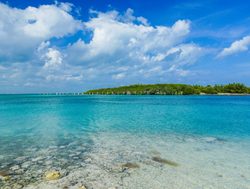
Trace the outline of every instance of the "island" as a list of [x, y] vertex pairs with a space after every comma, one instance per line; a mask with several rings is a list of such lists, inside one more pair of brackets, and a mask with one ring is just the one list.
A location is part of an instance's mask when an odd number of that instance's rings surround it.
[[113, 88], [104, 88], [85, 91], [84, 94], [93, 95], [97, 94], [102, 95], [249, 95], [250, 93], [250, 87], [247, 86], [241, 83], [230, 83], [232, 84], [222, 85], [208, 85], [204, 86], [200, 85], [176, 84], [138, 84], [126, 86], [122, 86]]

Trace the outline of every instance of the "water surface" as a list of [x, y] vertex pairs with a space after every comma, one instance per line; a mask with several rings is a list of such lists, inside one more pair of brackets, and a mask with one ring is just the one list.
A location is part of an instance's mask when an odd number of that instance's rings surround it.
[[[238, 188], [247, 189], [250, 185], [250, 157], [249, 153], [250, 147], [250, 96], [97, 96], [54, 96], [32, 95], [0, 95], [0, 174], [4, 172], [10, 174], [10, 179], [6, 181], [0, 180], [0, 187], [4, 187], [47, 188], [61, 188], [65, 186], [76, 187], [84, 185], [90, 188], [144, 188], [150, 186], [155, 189], [160, 188]], [[63, 178], [52, 183], [44, 180], [44, 173], [50, 170], [59, 170]], [[178, 163], [177, 167], [153, 161], [156, 156]], [[137, 163], [138, 168], [123, 170], [122, 165], [129, 162]]]

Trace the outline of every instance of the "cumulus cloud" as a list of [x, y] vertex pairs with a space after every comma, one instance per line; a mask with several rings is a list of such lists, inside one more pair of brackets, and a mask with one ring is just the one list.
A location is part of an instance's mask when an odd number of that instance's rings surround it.
[[[178, 20], [170, 26], [157, 26], [151, 25], [147, 19], [141, 16], [135, 16], [133, 9], [128, 9], [122, 14], [116, 11], [101, 12], [90, 10], [90, 19], [84, 22], [74, 18], [71, 13], [74, 5], [67, 3], [56, 3], [52, 5], [42, 5], [38, 7], [28, 7], [24, 9], [16, 9], [0, 3], [0, 61], [3, 65], [0, 66], [0, 73], [8, 71], [1, 76], [5, 80], [1, 82], [9, 82], [15, 79], [27, 87], [33, 87], [33, 81], [38, 81], [47, 85], [52, 82], [61, 81], [75, 82], [81, 84], [86, 80], [105, 81], [105, 82], [130, 80], [137, 82], [143, 82], [145, 78], [151, 78], [153, 82], [155, 78], [164, 78], [171, 73], [179, 77], [187, 76], [190, 73], [188, 69], [190, 65], [195, 63], [204, 53], [204, 49], [198, 45], [188, 41], [191, 23], [189, 20]], [[83, 31], [82, 35], [75, 42], [64, 38], [68, 35], [74, 35], [79, 31]], [[64, 46], [59, 46], [50, 39], [56, 39], [63, 41]], [[85, 39], [90, 37], [90, 41]]]
[[132, 18], [129, 20], [126, 12], [125, 17], [127, 19], [120, 19], [122, 18], [117, 11], [112, 11], [105, 13], [99, 12], [96, 16], [89, 21], [85, 23], [87, 29], [91, 30], [93, 34], [92, 40], [88, 44], [81, 40], [74, 44], [71, 49], [80, 49], [85, 53], [81, 56], [83, 60], [102, 55], [117, 55], [118, 52], [126, 54], [133, 57], [133, 53], [131, 50], [136, 50], [136, 53], [140, 52], [140, 54], [153, 53], [157, 53], [157, 50], [162, 50], [168, 48], [181, 42], [183, 38], [189, 33], [190, 27], [190, 22], [187, 20], [179, 20], [171, 27], [159, 26], [155, 27], [151, 26], [147, 26], [140, 24], [131, 23]]
[[243, 38], [234, 42], [229, 46], [231, 47], [225, 48], [219, 53], [218, 57], [223, 57], [227, 56], [240, 52], [247, 51], [250, 45], [250, 36], [247, 36]]
[[[90, 42], [79, 40], [67, 48], [68, 61], [73, 62], [79, 65], [84, 65], [87, 67], [93, 67], [98, 70], [108, 78], [112, 76], [111, 78], [116, 80], [121, 79], [151, 77], [164, 77], [164, 74], [174, 73], [178, 76], [186, 76], [189, 72], [184, 70], [183, 68], [196, 62], [200, 56], [204, 54], [204, 49], [193, 43], [184, 43], [190, 31], [190, 20], [178, 20], [171, 26], [150, 26], [145, 20], [141, 21], [143, 17], [137, 17], [133, 15], [133, 9], [129, 9], [122, 15], [116, 11], [104, 12], [90, 11], [94, 15], [89, 21], [84, 23], [86, 28], [93, 33]], [[122, 71], [119, 69], [122, 67], [126, 67], [128, 69]]]
[[51, 45], [49, 41], [41, 43], [37, 50], [38, 56], [39, 54], [41, 61], [42, 59], [42, 65], [40, 69], [37, 73], [37, 76], [43, 78], [47, 81], [79, 81], [83, 79], [83, 75], [82, 68], [78, 66], [73, 66], [69, 64], [70, 63], [64, 61], [64, 54], [60, 50], [55, 48], [56, 47], [51, 47]]
[[125, 73], [119, 73], [114, 75], [111, 77], [114, 79], [120, 80], [118, 79], [123, 79], [125, 77]]
[[42, 42], [46, 40], [53, 38], [60, 38], [73, 33], [82, 28], [82, 25], [80, 21], [74, 19], [72, 15], [68, 11], [70, 6], [66, 4], [50, 5], [43, 5], [37, 8], [35, 7], [28, 7], [25, 9], [19, 9], [10, 7], [7, 5], [0, 3], [0, 50], [0, 60], [5, 61], [11, 59], [22, 61], [31, 57], [38, 45]]
[[58, 68], [61, 64], [62, 66], [63, 59], [62, 54], [57, 50], [52, 48], [48, 48], [48, 50], [44, 56], [45, 57], [43, 57], [45, 61], [44, 67], [45, 69], [49, 69]]

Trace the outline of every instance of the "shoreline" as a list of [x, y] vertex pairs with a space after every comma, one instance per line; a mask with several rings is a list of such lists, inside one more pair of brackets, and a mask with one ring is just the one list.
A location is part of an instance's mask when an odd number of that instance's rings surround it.
[[186, 95], [178, 94], [174, 95], [164, 94], [88, 94], [78, 95], [81, 96], [86, 96], [84, 95], [91, 96], [96, 96], [94, 95], [99, 96], [250, 96], [250, 94], [242, 93], [220, 93], [216, 94], [192, 94]]

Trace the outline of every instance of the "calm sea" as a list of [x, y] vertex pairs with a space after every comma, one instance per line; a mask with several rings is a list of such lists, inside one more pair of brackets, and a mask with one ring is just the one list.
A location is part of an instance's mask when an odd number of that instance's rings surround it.
[[[42, 182], [44, 172], [51, 169], [57, 169], [61, 171], [64, 178], [79, 168], [93, 166], [93, 161], [98, 165], [106, 162], [110, 166], [132, 161], [139, 163], [141, 168], [132, 171], [140, 173], [144, 166], [143, 161], [150, 160], [153, 153], [164, 158], [169, 158], [181, 165], [176, 169], [181, 171], [173, 178], [169, 177], [169, 181], [165, 183], [164, 179], [153, 188], [163, 188], [169, 184], [175, 189], [174, 184], [171, 179], [176, 179], [178, 174], [182, 175], [182, 181], [176, 187], [188, 186], [188, 188], [196, 188], [204, 186], [208, 188], [249, 188], [249, 170], [250, 160], [247, 149], [250, 153], [250, 96], [97, 96], [54, 96], [32, 95], [0, 95], [0, 173], [4, 171], [11, 175], [10, 181], [0, 181], [0, 186], [11, 186], [17, 182], [23, 187]], [[117, 180], [103, 178], [101, 182], [123, 188], [140, 188], [136, 183], [141, 179], [151, 180], [143, 173], [140, 178], [135, 176], [133, 181], [133, 175], [123, 182], [121, 187]], [[91, 187], [97, 186], [94, 181], [78, 177], [78, 180]], [[203, 167], [214, 166], [215, 173], [207, 172]], [[223, 170], [223, 166], [215, 165], [228, 162], [227, 170]], [[222, 181], [207, 179], [217, 175]], [[239, 167], [239, 171], [231, 165], [236, 162]], [[160, 174], [167, 176], [171, 174], [169, 170]], [[141, 159], [134, 154], [141, 153]], [[188, 173], [193, 171], [192, 179]], [[111, 159], [106, 153], [113, 154]], [[125, 150], [128, 155], [121, 155]], [[229, 181], [223, 174], [228, 174]], [[201, 174], [208, 175], [201, 178]], [[237, 154], [242, 157], [240, 161]], [[92, 162], [87, 160], [92, 157]], [[158, 179], [152, 179], [151, 183]], [[231, 180], [236, 177], [240, 179]], [[138, 181], [133, 184], [134, 179]], [[197, 155], [192, 157], [192, 153]], [[219, 159], [214, 158], [218, 155]], [[58, 182], [59, 187], [62, 183]]]

